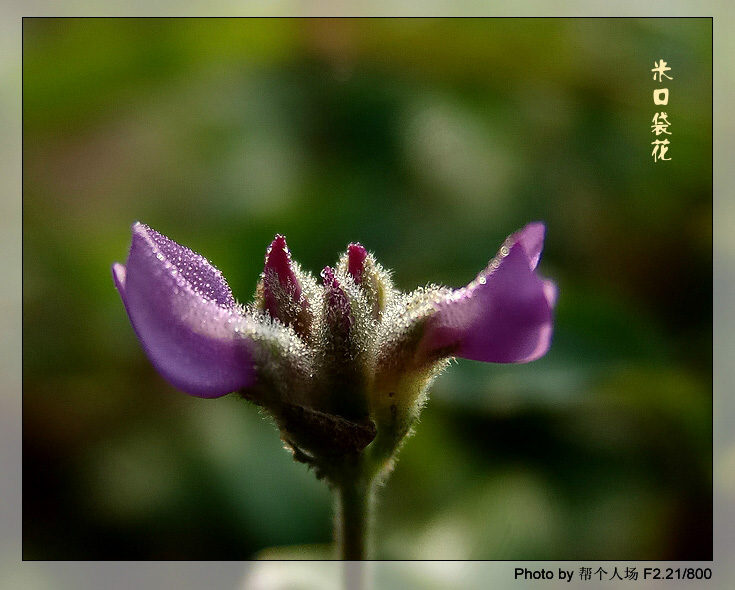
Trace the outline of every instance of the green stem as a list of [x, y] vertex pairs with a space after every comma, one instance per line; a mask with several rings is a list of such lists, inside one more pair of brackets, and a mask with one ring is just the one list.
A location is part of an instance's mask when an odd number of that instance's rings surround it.
[[367, 476], [360, 468], [345, 475], [337, 489], [337, 504], [336, 535], [340, 560], [360, 560], [369, 559], [371, 521], [373, 502], [373, 492], [372, 477]]

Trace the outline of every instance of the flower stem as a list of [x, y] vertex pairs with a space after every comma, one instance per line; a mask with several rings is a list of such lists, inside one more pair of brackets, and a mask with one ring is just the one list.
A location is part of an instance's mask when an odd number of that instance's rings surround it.
[[360, 470], [355, 470], [341, 480], [337, 490], [336, 525], [336, 536], [339, 554], [339, 558], [343, 560], [360, 560], [369, 559], [369, 551], [370, 533], [373, 499], [373, 490], [372, 479]]

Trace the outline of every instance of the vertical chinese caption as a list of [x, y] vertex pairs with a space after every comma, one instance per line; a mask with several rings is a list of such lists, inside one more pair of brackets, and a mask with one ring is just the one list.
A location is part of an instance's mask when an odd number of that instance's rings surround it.
[[[672, 135], [668, 129], [670, 125], [668, 118], [667, 112], [661, 111], [654, 114], [651, 127], [657, 138], [652, 142], [653, 148], [652, 155], [655, 163], [661, 160], [669, 161], [672, 157], [666, 157], [669, 148], [670, 142], [668, 138], [658, 139], [661, 135]], [[662, 59], [654, 63], [653, 74], [653, 80], [663, 84], [663, 78], [674, 79], [665, 73], [672, 70], [667, 66], [667, 62]], [[660, 106], [664, 106], [668, 105], [669, 95], [669, 88], [656, 88], [653, 92], [653, 99], [654, 105]]]

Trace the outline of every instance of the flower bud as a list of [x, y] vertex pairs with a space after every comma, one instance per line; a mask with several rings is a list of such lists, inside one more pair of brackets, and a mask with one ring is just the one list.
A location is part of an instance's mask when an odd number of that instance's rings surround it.
[[374, 257], [359, 243], [350, 243], [346, 253], [342, 256], [339, 266], [340, 270], [352, 277], [356, 285], [359, 286], [367, 301], [373, 319], [378, 321], [394, 295], [395, 291], [388, 273], [376, 262]]
[[551, 343], [557, 290], [555, 284], [536, 273], [545, 237], [545, 224], [536, 222], [509, 236], [489, 265], [466, 286], [454, 289], [429, 285], [404, 295], [395, 291], [388, 274], [359, 243], [351, 243], [336, 268], [324, 267], [321, 285], [293, 261], [283, 236], [277, 235], [268, 249], [254, 304], [247, 307], [237, 304], [222, 274], [201, 256], [140, 223], [135, 223], [127, 263], [112, 265], [113, 277], [136, 334], [156, 369], [175, 386], [194, 396], [215, 398], [234, 391], [264, 408], [274, 419], [297, 460], [307, 462], [333, 483], [362, 456], [384, 469], [414, 425], [432, 381], [453, 356], [485, 362], [524, 363], [543, 357]]
[[308, 341], [312, 320], [312, 313], [307, 300], [302, 289], [302, 283], [299, 279], [300, 271], [297, 264], [291, 260], [291, 255], [284, 237], [277, 235], [267, 250], [264, 270], [262, 274], [257, 293], [260, 308], [264, 310], [272, 317], [287, 326], [292, 326], [298, 335]]
[[362, 420], [368, 417], [368, 399], [366, 391], [366, 336], [368, 332], [365, 321], [368, 313], [364, 300], [349, 277], [329, 267], [325, 267], [322, 272], [324, 291], [323, 302], [322, 363], [325, 368], [325, 376], [324, 387], [326, 407], [333, 413], [351, 420]]

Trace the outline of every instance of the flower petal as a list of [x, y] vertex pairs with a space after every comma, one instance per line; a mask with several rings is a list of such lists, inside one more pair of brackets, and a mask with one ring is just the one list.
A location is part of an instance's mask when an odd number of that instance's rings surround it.
[[528, 259], [532, 270], [537, 267], [543, 248], [545, 233], [545, 225], [541, 222], [533, 222], [528, 224], [522, 229], [509, 237], [505, 243], [506, 248], [510, 248], [517, 243], [521, 244]]
[[174, 242], [143, 224], [137, 222], [133, 227], [132, 242], [126, 266], [115, 264], [112, 269], [116, 286], [121, 295], [135, 332], [153, 365], [174, 386], [194, 396], [211, 398], [221, 396], [253, 384], [254, 370], [250, 341], [241, 335], [240, 330], [244, 321], [228, 285], [219, 271], [200, 255]]
[[498, 255], [478, 278], [466, 287], [454, 291], [436, 305], [438, 311], [428, 319], [422, 340], [422, 352], [428, 355], [441, 354], [488, 362], [509, 363], [529, 362], [543, 356], [549, 348], [552, 331], [552, 312], [556, 298], [556, 288], [552, 281], [542, 279], [534, 272], [543, 246], [543, 224], [531, 224], [508, 239]]

